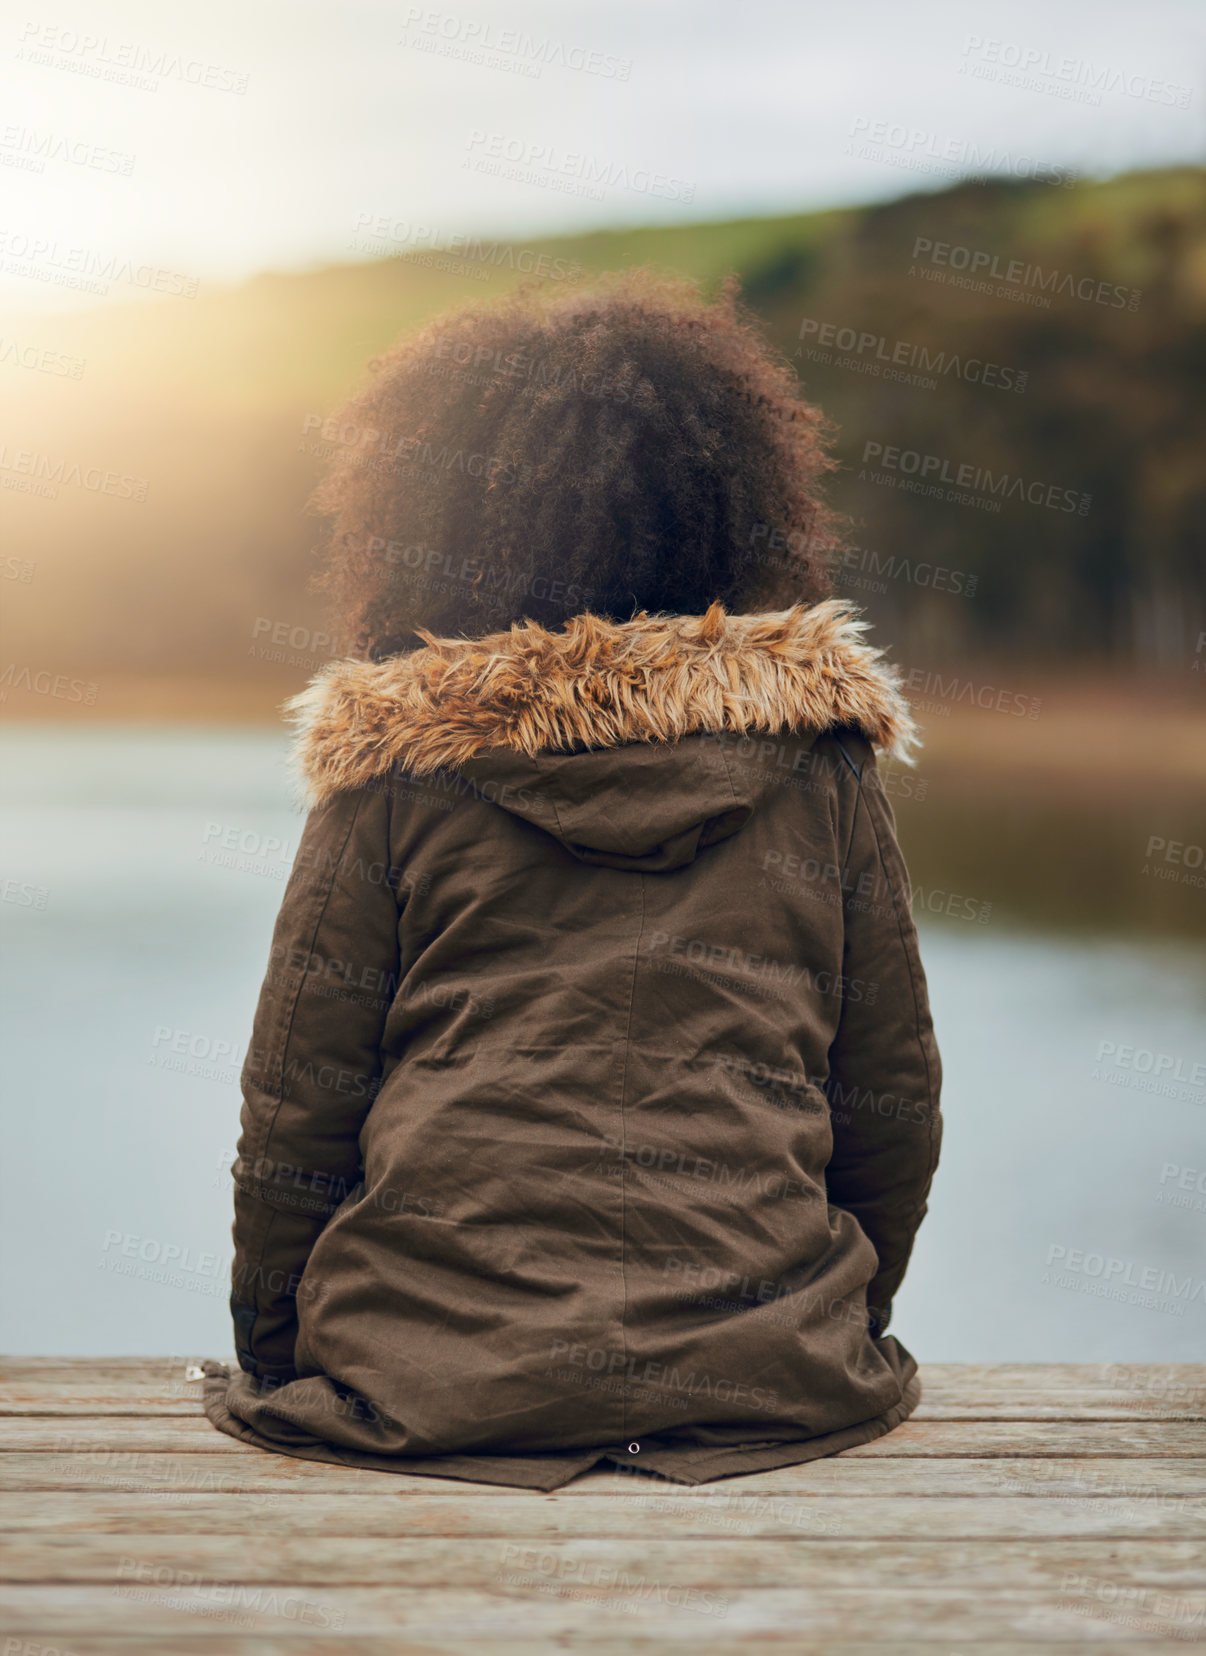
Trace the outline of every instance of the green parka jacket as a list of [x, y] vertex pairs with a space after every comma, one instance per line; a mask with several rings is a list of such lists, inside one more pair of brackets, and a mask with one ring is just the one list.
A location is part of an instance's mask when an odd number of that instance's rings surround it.
[[894, 671], [866, 644], [848, 606], [835, 600], [774, 613], [576, 617], [556, 634], [530, 622], [478, 640], [433, 639], [407, 655], [331, 664], [292, 705], [310, 810], [278, 919], [247, 1058], [236, 1178], [232, 1306], [239, 1370], [208, 1363], [204, 1406], [215, 1426], [246, 1441], [306, 1458], [551, 1489], [600, 1461], [641, 1466], [686, 1484], [810, 1460], [885, 1434], [919, 1401], [916, 1362], [886, 1329], [938, 1159], [940, 1070], [905, 874], [876, 752], [903, 760], [916, 735]]

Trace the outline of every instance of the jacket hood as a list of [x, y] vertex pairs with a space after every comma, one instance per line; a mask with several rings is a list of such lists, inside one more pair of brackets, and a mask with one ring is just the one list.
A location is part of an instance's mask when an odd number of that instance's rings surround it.
[[884, 754], [908, 763], [918, 735], [894, 668], [861, 639], [866, 625], [845, 600], [732, 616], [717, 602], [702, 615], [647, 614], [619, 623], [585, 612], [554, 633], [531, 620], [479, 639], [438, 638], [419, 628], [425, 647], [378, 662], [350, 659], [332, 662], [285, 706], [297, 729], [293, 760], [310, 807], [395, 769], [417, 776], [452, 769], [481, 794], [552, 833], [584, 860], [631, 868], [681, 867], [702, 847], [739, 830], [775, 774], [732, 759], [714, 736], [790, 733], [805, 740], [833, 727], [853, 726]]
[[692, 862], [700, 849], [738, 831], [776, 778], [774, 771], [730, 758], [714, 736], [692, 735], [668, 744], [638, 743], [566, 754], [526, 754], [498, 749], [477, 756], [456, 769], [475, 792], [550, 833], [583, 862], [640, 871], [665, 872]]

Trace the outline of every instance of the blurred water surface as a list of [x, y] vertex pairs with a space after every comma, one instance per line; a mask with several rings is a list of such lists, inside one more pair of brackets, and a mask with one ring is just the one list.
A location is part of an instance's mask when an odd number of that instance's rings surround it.
[[[238, 1078], [275, 915], [303, 820], [290, 804], [283, 731], [27, 725], [0, 730], [3, 777], [3, 964], [8, 1172], [3, 1218], [3, 1348], [14, 1353], [228, 1353], [229, 1173], [239, 1109]], [[922, 1361], [1165, 1361], [1201, 1359], [1206, 1321], [1206, 961], [1192, 942], [1129, 925], [1089, 933], [1068, 914], [1041, 927], [973, 862], [961, 871], [963, 893], [996, 893], [988, 921], [918, 914], [944, 1068], [945, 1154], [893, 1328]], [[960, 825], [938, 797], [901, 815], [902, 840], [913, 871], [937, 870]], [[1074, 817], [1052, 855], [1074, 867], [1083, 826]], [[1064, 819], [1049, 811], [1033, 826], [1049, 845]]]

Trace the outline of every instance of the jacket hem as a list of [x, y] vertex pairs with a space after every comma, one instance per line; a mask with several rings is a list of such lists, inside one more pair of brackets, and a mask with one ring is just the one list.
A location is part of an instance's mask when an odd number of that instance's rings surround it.
[[913, 1413], [923, 1393], [915, 1359], [896, 1341], [906, 1377], [900, 1401], [876, 1417], [830, 1432], [772, 1443], [760, 1440], [754, 1445], [697, 1446], [665, 1444], [643, 1447], [639, 1460], [620, 1445], [608, 1444], [575, 1452], [534, 1451], [518, 1456], [452, 1453], [430, 1456], [384, 1455], [347, 1449], [322, 1440], [286, 1443], [273, 1441], [230, 1412], [226, 1400], [230, 1374], [226, 1365], [211, 1361], [204, 1362], [203, 1411], [215, 1428], [249, 1445], [295, 1458], [381, 1472], [447, 1478], [552, 1492], [601, 1463], [656, 1475], [668, 1481], [691, 1486], [720, 1479], [778, 1469], [834, 1455], [884, 1436]]

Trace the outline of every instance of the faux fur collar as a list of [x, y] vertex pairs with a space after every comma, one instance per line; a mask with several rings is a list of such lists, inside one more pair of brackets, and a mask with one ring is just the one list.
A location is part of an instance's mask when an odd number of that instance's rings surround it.
[[895, 669], [860, 638], [866, 626], [850, 603], [830, 599], [811, 607], [799, 604], [778, 612], [729, 615], [717, 601], [704, 615], [642, 614], [618, 623], [584, 612], [553, 633], [531, 620], [478, 639], [437, 638], [419, 628], [427, 646], [377, 663], [356, 659], [333, 661], [285, 706], [297, 729], [294, 759], [308, 804], [317, 805], [342, 789], [360, 786], [396, 765], [417, 775], [463, 763], [488, 747], [504, 747], [530, 755], [585, 744], [596, 749], [643, 741], [668, 743], [698, 732], [771, 732], [784, 728], [853, 725], [887, 755], [909, 763], [918, 736]]

